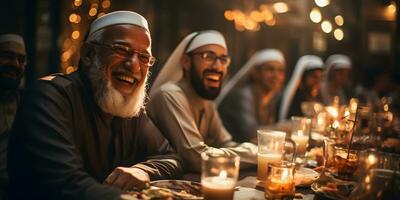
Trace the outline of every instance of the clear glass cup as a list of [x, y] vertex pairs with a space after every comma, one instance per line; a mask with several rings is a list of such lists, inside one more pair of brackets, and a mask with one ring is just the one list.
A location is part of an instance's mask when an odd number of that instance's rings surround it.
[[336, 176], [341, 179], [348, 180], [352, 179], [354, 173], [357, 169], [359, 164], [358, 151], [353, 149], [348, 150], [348, 148], [344, 148], [336, 146], [335, 145], [334, 152], [334, 163], [335, 168], [337, 171]]
[[303, 165], [305, 162], [305, 157], [307, 149], [309, 143], [309, 139], [311, 130], [311, 119], [304, 117], [292, 117], [291, 119], [292, 125], [291, 138], [296, 144], [296, 163]]
[[261, 129], [257, 131], [258, 145], [258, 157], [257, 155], [258, 163], [257, 176], [257, 180], [262, 182], [266, 180], [268, 168], [268, 163], [273, 162], [282, 161], [282, 156], [284, 152], [285, 141], [286, 133], [284, 132], [265, 129]]
[[239, 171], [240, 157], [236, 155], [232, 155], [218, 154], [210, 152], [203, 152], [202, 155], [202, 165], [201, 182], [203, 195], [205, 200], [218, 200], [222, 199], [231, 200], [233, 199], [234, 191], [235, 186], [237, 182]]
[[294, 179], [295, 163], [284, 161], [279, 162], [269, 163], [269, 172], [266, 180], [265, 187], [265, 199], [293, 199], [295, 194], [295, 183]]

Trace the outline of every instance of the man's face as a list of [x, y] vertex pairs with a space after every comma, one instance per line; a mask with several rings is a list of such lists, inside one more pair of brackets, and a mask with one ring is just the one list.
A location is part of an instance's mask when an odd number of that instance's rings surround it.
[[[219, 95], [222, 85], [227, 73], [227, 68], [229, 64], [230, 60], [227, 56], [227, 51], [224, 47], [217, 45], [205, 45], [194, 50], [190, 52], [191, 58], [191, 66], [189, 71], [190, 75], [190, 79], [193, 87], [200, 96], [206, 99], [211, 100], [215, 99]], [[216, 57], [219, 59], [211, 59]]]
[[7, 90], [12, 89], [17, 89], [23, 76], [25, 70], [26, 62], [26, 52], [24, 46], [18, 43], [14, 42], [5, 42], [0, 44], [0, 87]]
[[349, 85], [350, 83], [349, 75], [350, 73], [350, 69], [336, 69], [331, 72], [331, 80], [336, 86], [341, 87], [345, 87]]
[[145, 89], [149, 67], [143, 60], [143, 56], [147, 55], [151, 55], [151, 44], [149, 32], [139, 27], [131, 25], [116, 25], [106, 29], [102, 34], [101, 40], [91, 43], [95, 53], [92, 66], [90, 68], [89, 77], [92, 83], [97, 101], [100, 107], [106, 112], [116, 116], [127, 117], [132, 117], [138, 114], [146, 96]]
[[257, 66], [253, 76], [258, 84], [263, 88], [263, 90], [267, 92], [272, 91], [276, 91], [282, 88], [283, 84], [284, 84], [285, 74], [285, 68], [284, 64], [278, 61], [269, 61]]
[[312, 97], [316, 97], [319, 93], [321, 85], [321, 82], [323, 77], [323, 73], [322, 69], [315, 69], [311, 70], [304, 72], [303, 80], [301, 86], [304, 91], [306, 91], [307, 94]]

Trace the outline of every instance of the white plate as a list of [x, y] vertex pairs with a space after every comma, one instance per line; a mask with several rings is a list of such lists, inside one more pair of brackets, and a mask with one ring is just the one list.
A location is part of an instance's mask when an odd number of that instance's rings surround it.
[[319, 174], [319, 173], [312, 169], [308, 168], [299, 168], [301, 169], [297, 169], [295, 172], [294, 178], [296, 186], [301, 187], [307, 187], [309, 186], [318, 178]]

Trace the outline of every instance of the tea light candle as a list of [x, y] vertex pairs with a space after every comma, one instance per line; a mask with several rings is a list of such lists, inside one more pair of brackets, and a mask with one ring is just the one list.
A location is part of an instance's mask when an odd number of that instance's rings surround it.
[[266, 192], [267, 196], [273, 197], [277, 195], [282, 196], [290, 195], [294, 195], [295, 191], [295, 185], [293, 177], [289, 176], [288, 169], [283, 169], [281, 176], [273, 176], [267, 179], [266, 186], [265, 184]]
[[207, 200], [233, 199], [234, 191], [234, 189], [236, 182], [233, 178], [228, 178], [227, 175], [226, 171], [222, 170], [219, 175], [220, 176], [214, 176], [203, 178], [201, 181], [204, 199]]
[[265, 181], [267, 177], [267, 173], [268, 163], [273, 162], [280, 161], [282, 158], [282, 153], [268, 153], [262, 154], [264, 153], [258, 153], [257, 159], [258, 157], [257, 175], [257, 179], [260, 181]]
[[298, 130], [296, 134], [296, 132], [292, 133], [291, 139], [296, 143], [296, 146], [297, 154], [302, 155], [304, 155], [306, 151], [307, 146], [308, 144], [309, 136], [304, 134], [302, 130]]

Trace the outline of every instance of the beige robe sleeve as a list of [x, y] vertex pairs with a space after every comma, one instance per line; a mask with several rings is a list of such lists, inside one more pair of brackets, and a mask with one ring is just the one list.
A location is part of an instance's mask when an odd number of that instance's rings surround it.
[[[244, 143], [235, 147], [219, 148], [210, 147], [206, 143], [196, 124], [190, 105], [184, 93], [180, 90], [171, 92], [162, 90], [153, 96], [148, 105], [149, 116], [174, 147], [183, 161], [185, 170], [190, 171], [199, 172], [201, 169], [201, 153], [207, 151], [213, 151], [228, 154], [237, 154], [241, 157], [241, 161], [245, 163], [251, 163], [256, 164], [257, 147], [250, 143]], [[208, 134], [220, 134], [221, 130], [223, 135], [214, 135], [217, 136], [211, 140], [215, 140], [216, 144], [220, 143], [221, 144], [229, 142], [230, 136], [222, 126], [218, 115], [215, 113], [214, 118], [209, 121], [211, 129], [220, 130], [220, 131], [216, 133], [208, 132]], [[216, 127], [219, 121], [220, 127]], [[227, 137], [229, 140], [226, 141]]]

